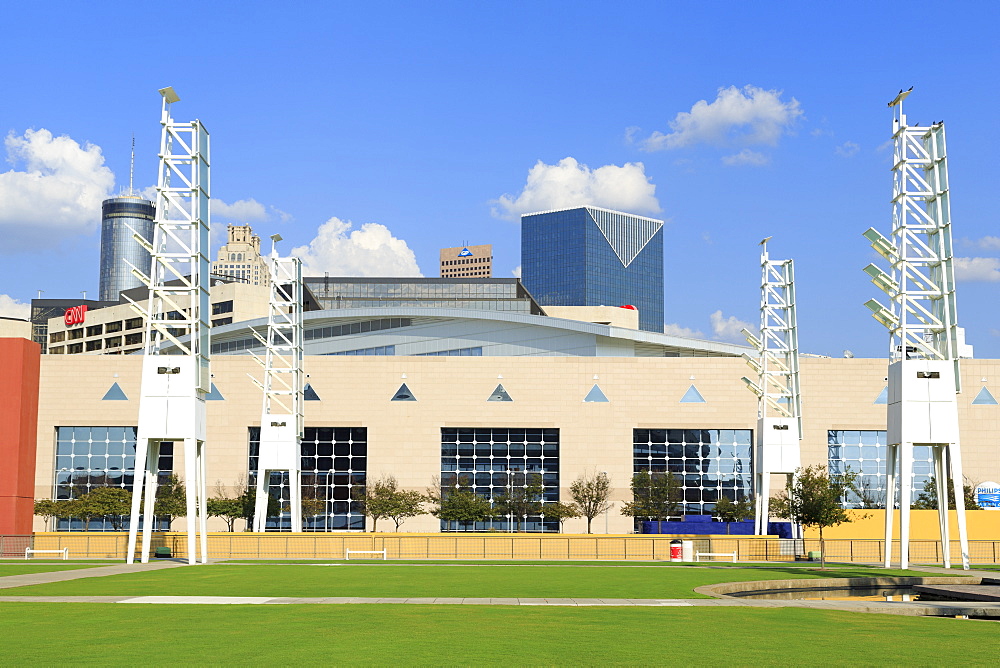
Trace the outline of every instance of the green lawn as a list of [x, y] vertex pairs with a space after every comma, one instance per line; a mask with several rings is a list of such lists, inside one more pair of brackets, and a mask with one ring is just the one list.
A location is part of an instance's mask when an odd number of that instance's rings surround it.
[[[4, 662], [13, 665], [290, 665], [665, 665], [930, 665], [993, 665], [997, 659], [997, 625], [986, 622], [790, 609], [704, 608], [555, 608], [463, 606], [367, 605], [214, 606], [0, 603], [0, 628], [24, 630], [3, 636]], [[154, 629], [159, 640], [153, 642], [144, 630]]]
[[0, 577], [25, 574], [93, 568], [99, 566], [109, 564], [82, 564], [65, 562], [47, 563], [41, 564], [21, 561], [20, 563], [0, 563]]
[[914, 571], [888, 571], [872, 568], [841, 568], [831, 569], [767, 567], [648, 567], [582, 566], [574, 564], [526, 565], [436, 564], [401, 564], [383, 563], [322, 566], [298, 565], [201, 565], [83, 579], [0, 590], [0, 595], [196, 595], [280, 597], [394, 597], [543, 598], [695, 598], [694, 588], [701, 585], [736, 581], [840, 577], [864, 577], [892, 575], [921, 575]]

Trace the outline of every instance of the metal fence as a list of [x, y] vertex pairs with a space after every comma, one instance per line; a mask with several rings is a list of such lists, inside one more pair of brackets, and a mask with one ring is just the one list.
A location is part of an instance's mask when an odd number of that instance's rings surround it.
[[[208, 557], [227, 559], [344, 559], [346, 550], [367, 551], [386, 551], [387, 559], [448, 560], [553, 560], [642, 561], [669, 560], [671, 536], [646, 536], [483, 534], [476, 535], [416, 534], [251, 533], [211, 533], [208, 537]], [[69, 549], [70, 558], [96, 558], [125, 559], [127, 535], [123, 533], [37, 533], [33, 536], [0, 536], [0, 557], [23, 557], [26, 547], [43, 550]], [[702, 537], [691, 538], [695, 552], [736, 553], [738, 561], [793, 562], [821, 549], [819, 540], [792, 540], [751, 537]], [[880, 540], [838, 540], [825, 540], [826, 558], [832, 562], [879, 563], [884, 560], [884, 543]], [[910, 540], [910, 560], [915, 563], [935, 564], [941, 561], [941, 541]], [[999, 541], [970, 541], [970, 557], [973, 564], [1000, 564], [1000, 545]], [[153, 532], [151, 549], [169, 547], [172, 557], [186, 557], [186, 533]], [[960, 563], [958, 543], [954, 540], [950, 546], [952, 563]], [[893, 542], [893, 558], [898, 560], [898, 542]], [[706, 560], [726, 560], [721, 557], [710, 557]]]

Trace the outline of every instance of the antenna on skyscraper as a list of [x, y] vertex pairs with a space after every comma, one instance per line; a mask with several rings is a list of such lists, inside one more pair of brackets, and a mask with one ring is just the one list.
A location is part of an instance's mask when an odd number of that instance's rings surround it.
[[134, 131], [132, 134], [131, 150], [130, 173], [129, 194], [130, 196], [134, 195], [133, 185], [134, 169], [135, 141]]

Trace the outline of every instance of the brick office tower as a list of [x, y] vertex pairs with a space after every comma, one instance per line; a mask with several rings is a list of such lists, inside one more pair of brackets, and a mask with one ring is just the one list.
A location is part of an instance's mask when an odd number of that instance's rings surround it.
[[445, 278], [463, 277], [492, 278], [492, 244], [485, 244], [441, 249], [440, 254], [440, 277]]
[[638, 309], [640, 330], [663, 332], [664, 283], [663, 278], [663, 221], [610, 210], [589, 206], [522, 215], [522, 283], [541, 306], [634, 306]]

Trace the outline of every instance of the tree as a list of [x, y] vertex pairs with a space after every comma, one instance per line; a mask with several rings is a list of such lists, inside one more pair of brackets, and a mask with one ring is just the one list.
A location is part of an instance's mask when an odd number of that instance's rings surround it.
[[154, 516], [166, 518], [168, 531], [174, 518], [186, 516], [187, 512], [186, 490], [184, 485], [175, 474], [171, 474], [157, 485], [154, 507]]
[[859, 476], [855, 486], [855, 491], [859, 500], [860, 508], [867, 509], [884, 509], [886, 506], [885, 499], [886, 497], [885, 490], [881, 488], [880, 479], [872, 474], [867, 476]]
[[235, 521], [244, 517], [242, 500], [238, 498], [215, 497], [207, 500], [206, 507], [207, 515], [211, 517], [220, 517], [226, 522], [228, 531], [233, 532]]
[[634, 501], [624, 504], [621, 510], [621, 514], [635, 518], [648, 517], [658, 521], [658, 531], [661, 527], [662, 521], [672, 516], [679, 514], [683, 497], [683, 492], [676, 476], [670, 472], [663, 473], [659, 472], [640, 471], [633, 476], [631, 484]]
[[73, 510], [72, 506], [74, 502], [69, 500], [61, 500], [41, 499], [34, 502], [34, 514], [45, 518], [48, 526], [49, 521], [53, 519], [65, 519], [73, 517]]
[[543, 503], [541, 513], [543, 517], [558, 519], [560, 523], [560, 532], [563, 531], [564, 524], [567, 519], [575, 518], [582, 516], [579, 507], [576, 503], [554, 502], [556, 503]]
[[301, 500], [301, 509], [303, 522], [308, 518], [313, 518], [319, 515], [327, 514], [327, 500], [322, 498], [317, 498], [314, 491], [312, 495]]
[[[253, 525], [256, 511], [256, 488], [247, 486], [237, 499], [240, 503], [242, 507], [242, 516], [246, 521], [246, 530], [250, 531]], [[280, 501], [269, 493], [267, 494], [266, 517], [274, 517], [280, 515], [281, 511], [281, 505]]]
[[461, 485], [447, 486], [442, 486], [435, 476], [425, 497], [427, 501], [435, 506], [430, 512], [441, 520], [448, 522], [457, 522], [464, 524], [485, 521], [494, 515], [494, 510], [489, 501], [475, 493], [470, 487]]
[[842, 506], [842, 500], [846, 492], [855, 490], [858, 474], [849, 470], [840, 475], [830, 476], [824, 465], [814, 465], [797, 469], [791, 480], [786, 484], [786, 488], [773, 497], [770, 502], [770, 511], [774, 516], [788, 519], [807, 527], [815, 527], [819, 529], [821, 560], [821, 568], [825, 568], [825, 552], [823, 528], [852, 521], [851, 517]]
[[397, 482], [393, 476], [383, 476], [376, 480], [367, 482], [365, 491], [364, 502], [365, 513], [373, 519], [372, 532], [377, 532], [377, 523], [379, 519], [388, 518], [394, 509], [398, 487]]
[[503, 494], [494, 498], [493, 503], [494, 512], [497, 517], [509, 516], [515, 525], [516, 531], [520, 532], [522, 520], [527, 516], [540, 514], [542, 510], [542, 499], [543, 491], [542, 476], [536, 473], [522, 475], [523, 484], [518, 485], [513, 472], [507, 474], [510, 478], [509, 484]]
[[426, 500], [424, 495], [414, 490], [399, 490], [396, 494], [396, 500], [391, 512], [388, 516], [395, 523], [395, 531], [398, 532], [400, 526], [406, 519], [424, 514], [426, 512], [423, 507]]
[[570, 486], [570, 494], [578, 511], [577, 516], [584, 516], [587, 521], [587, 534], [592, 533], [591, 529], [592, 521], [595, 517], [609, 510], [614, 505], [609, 502], [610, 492], [610, 482], [607, 474], [603, 472], [597, 473], [590, 475], [584, 474], [577, 478]]
[[[935, 477], [931, 476], [928, 480], [924, 482], [923, 488], [918, 497], [911, 507], [917, 510], [938, 510], [937, 486]], [[974, 485], [964, 483], [963, 487], [965, 507], [968, 510], [977, 510], [981, 509], [977, 501]], [[949, 475], [947, 482], [947, 498], [949, 510], [955, 510], [954, 491], [954, 483]]]
[[80, 498], [78, 502], [81, 509], [85, 507], [87, 511], [93, 513], [92, 517], [102, 517], [111, 523], [113, 531], [122, 531], [124, 526], [124, 518], [131, 515], [131, 506], [132, 492], [122, 487], [96, 487]]
[[714, 509], [714, 515], [721, 521], [727, 523], [727, 535], [730, 531], [729, 523], [748, 520], [753, 518], [755, 513], [754, 508], [754, 502], [752, 497], [745, 497], [734, 502], [734, 501], [727, 496], [720, 494]]

